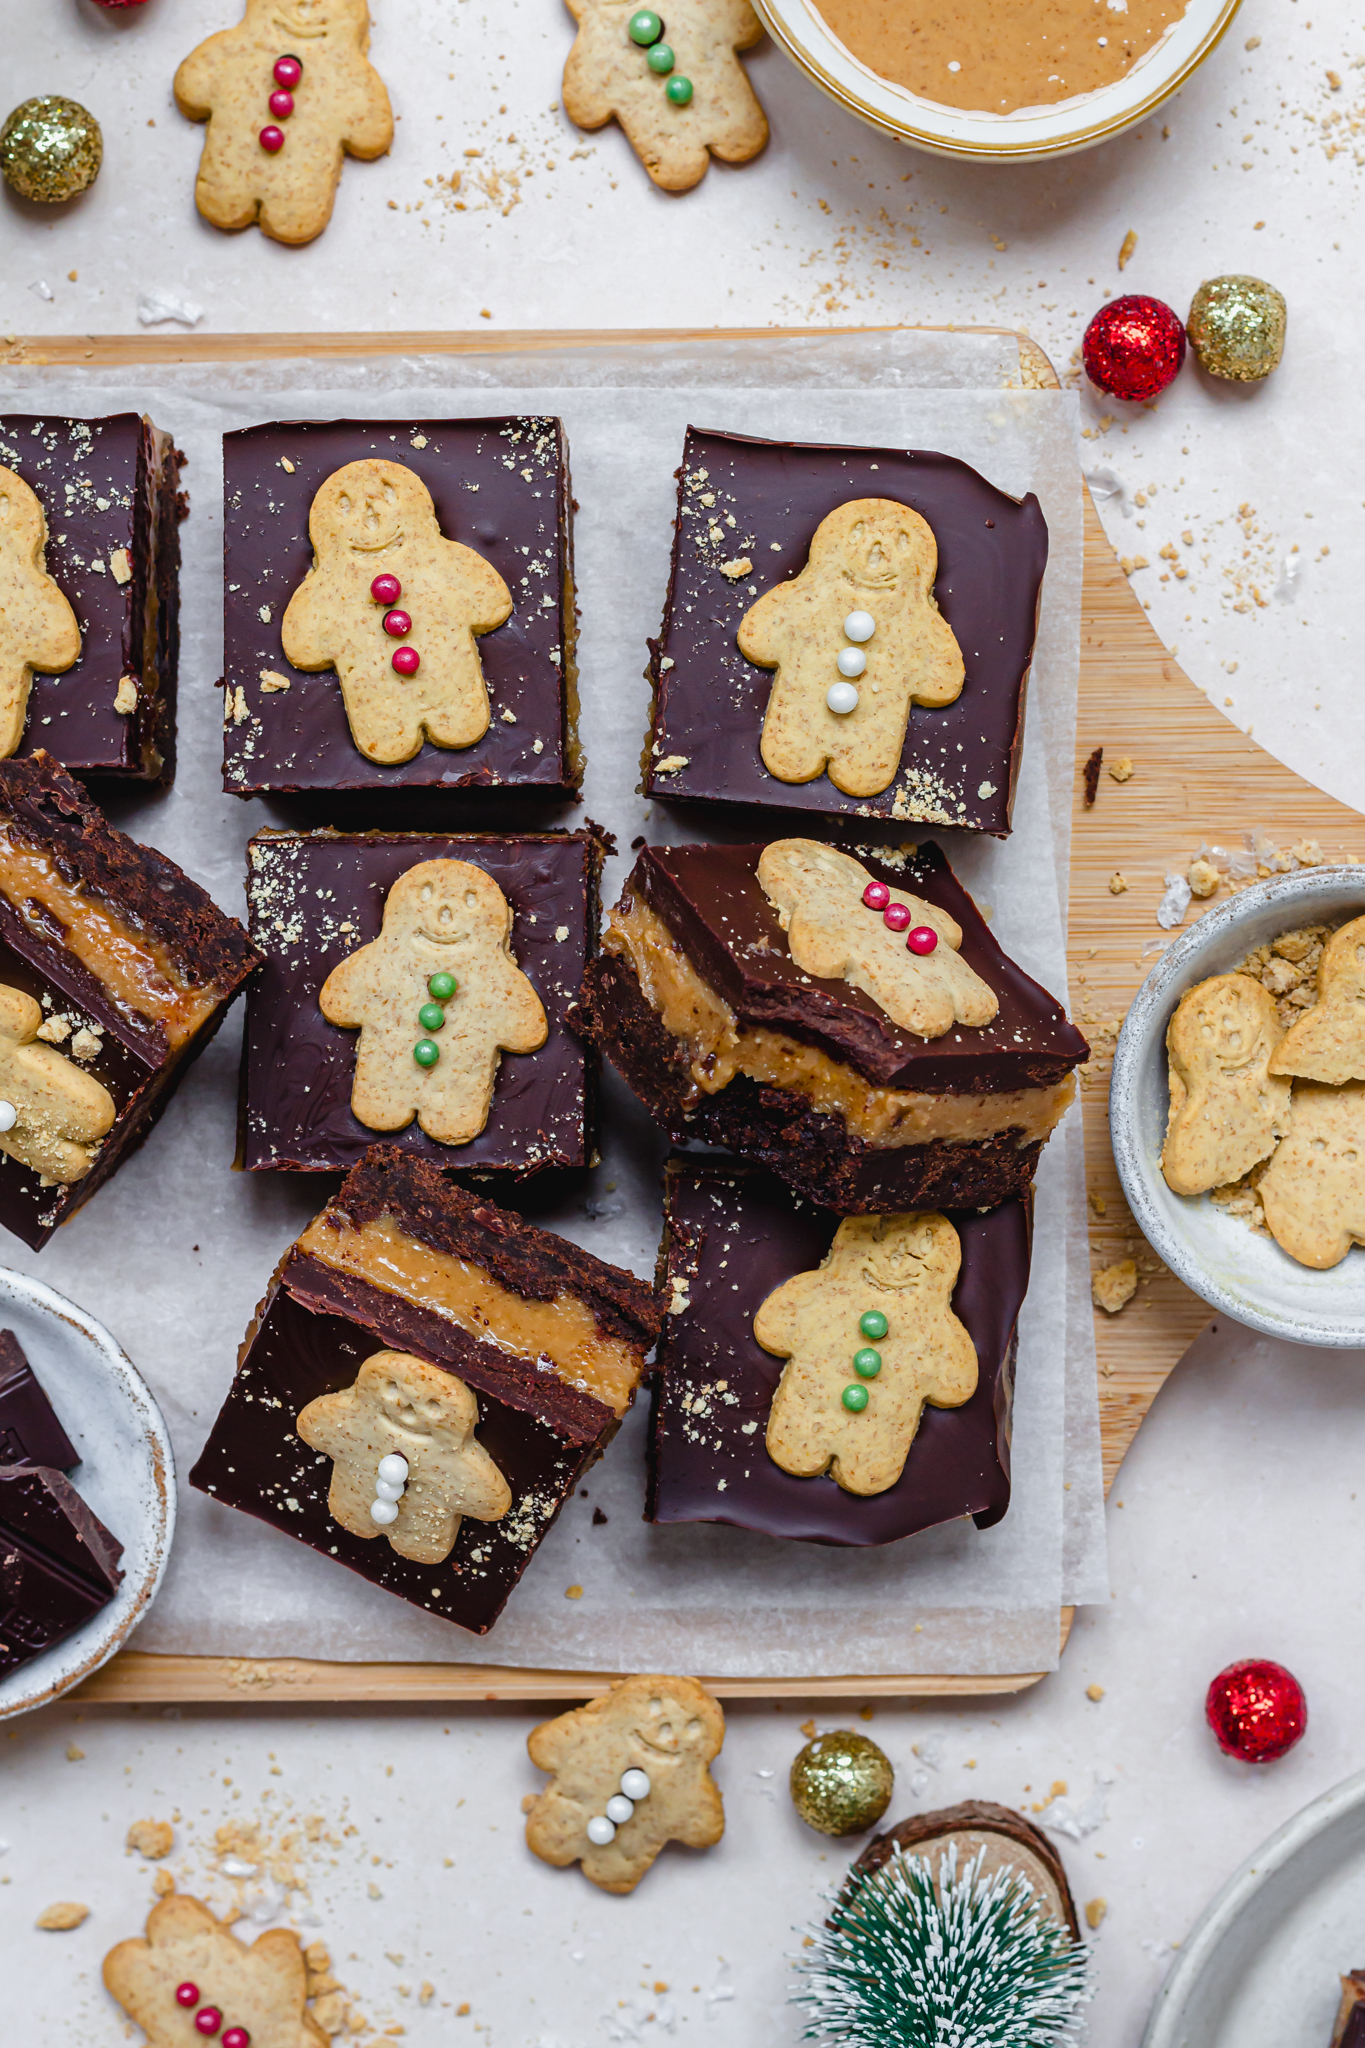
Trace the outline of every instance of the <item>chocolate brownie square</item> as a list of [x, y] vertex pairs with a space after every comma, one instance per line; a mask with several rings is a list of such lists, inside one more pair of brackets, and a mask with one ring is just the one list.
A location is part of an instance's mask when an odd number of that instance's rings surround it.
[[61, 1471], [26, 1464], [0, 1467], [0, 1679], [78, 1630], [115, 1595], [123, 1576], [119, 1563], [123, 1547], [93, 1513]]
[[248, 1333], [231, 1388], [190, 1480], [195, 1487], [270, 1524], [402, 1598], [480, 1635], [491, 1627], [578, 1479], [609, 1442], [629, 1406], [661, 1319], [653, 1290], [632, 1276], [458, 1187], [419, 1158], [379, 1144], [354, 1168], [335, 1197], [284, 1256]]
[[[576, 793], [583, 768], [577, 741], [576, 624], [567, 443], [559, 420], [537, 416], [462, 420], [267, 423], [224, 436], [225, 790], [242, 797], [266, 790], [323, 791], [437, 788], [450, 793], [506, 788], [554, 797]], [[396, 642], [385, 626], [406, 605], [410, 631], [396, 636], [420, 657], [408, 684], [409, 696], [438, 668], [438, 593], [422, 568], [422, 551], [443, 539], [475, 554], [505, 587], [511, 615], [474, 641], [488, 697], [488, 726], [472, 743], [433, 744], [418, 720], [406, 741], [378, 743], [374, 759], [361, 749], [334, 666], [297, 667], [286, 657], [283, 625], [291, 601], [316, 560], [309, 522], [319, 490], [348, 465], [377, 461], [402, 466], [392, 509], [347, 496], [349, 525], [319, 564], [346, 592], [336, 631], [356, 648], [375, 643], [389, 708], [403, 718], [404, 682], [388, 676]], [[373, 578], [390, 576], [402, 592], [386, 606], [370, 595]]]
[[[179, 627], [179, 523], [189, 508], [179, 483], [183, 460], [169, 435], [135, 412], [88, 420], [11, 414], [0, 416], [0, 460], [36, 497], [46, 521], [45, 569], [73, 610], [81, 641], [77, 660], [60, 673], [34, 672], [22, 736], [11, 750], [25, 759], [45, 748], [78, 775], [140, 781], [169, 780], [173, 770]], [[31, 508], [23, 492], [6, 494], [0, 476], [0, 540]]]
[[[969, 1513], [982, 1529], [1000, 1521], [1009, 1505], [1011, 1408], [1017, 1320], [1030, 1277], [1030, 1202], [1014, 1200], [986, 1213], [954, 1211], [948, 1217], [961, 1243], [961, 1269], [950, 1302], [976, 1348], [976, 1389], [962, 1406], [924, 1408], [899, 1479], [887, 1489], [868, 1495], [847, 1491], [828, 1473], [798, 1477], [775, 1462], [764, 1441], [784, 1362], [758, 1344], [754, 1315], [776, 1289], [827, 1260], [841, 1219], [798, 1196], [772, 1174], [739, 1164], [673, 1158], [665, 1171], [665, 1231], [659, 1275], [667, 1308], [654, 1383], [646, 1518], [656, 1522], [725, 1522], [775, 1536], [849, 1546], [880, 1545]], [[848, 1356], [865, 1340], [850, 1321]], [[884, 1389], [880, 1371], [871, 1384], [873, 1404]]]
[[12, 1330], [0, 1330], [0, 1465], [34, 1465], [69, 1471], [80, 1459]]
[[[680, 471], [671, 571], [660, 639], [649, 644], [654, 713], [642, 769], [645, 794], [705, 803], [754, 805], [837, 818], [877, 817], [1008, 834], [1049, 536], [1037, 497], [1012, 498], [956, 457], [927, 451], [780, 443], [688, 428]], [[777, 739], [779, 688], [773, 668], [745, 657], [739, 639], [756, 649], [772, 636], [759, 622], [780, 602], [793, 606], [788, 658], [799, 644], [808, 662], [795, 706], [802, 733], [795, 753]], [[947, 649], [955, 671], [946, 683], [926, 674], [928, 643]], [[762, 600], [753, 630], [741, 625]]]
[[[398, 948], [391, 970], [412, 1022], [399, 1050], [412, 1098], [395, 1112], [407, 1125], [384, 1124], [401, 1148], [439, 1167], [528, 1174], [545, 1167], [583, 1167], [589, 1159], [596, 1060], [590, 1049], [564, 1022], [596, 943], [603, 842], [593, 831], [498, 836], [266, 831], [248, 844], [249, 930], [265, 964], [248, 992], [243, 1078], [243, 1162], [249, 1169], [345, 1170], [357, 1162], [378, 1134], [357, 1116], [352, 1100], [358, 1069], [358, 1031], [328, 1020], [318, 998], [338, 964], [379, 941]], [[472, 864], [498, 886], [511, 914], [510, 953], [544, 1007], [547, 1037], [534, 1051], [492, 1053], [496, 1068], [487, 1120], [472, 1138], [444, 1140], [425, 1100], [447, 1075], [461, 1018], [458, 992], [433, 1036], [440, 1058], [425, 1072], [414, 1060], [425, 1033], [419, 1017], [429, 975], [449, 965], [476, 1002], [487, 961], [465, 936], [399, 932], [393, 892], [401, 877], [427, 862]]]
[[203, 1049], [259, 961], [245, 931], [166, 856], [119, 833], [60, 764], [41, 750], [30, 758], [0, 761], [0, 1223], [36, 1249], [108, 1179], [162, 1113], [189, 1061]]
[[[853, 855], [815, 841], [786, 840], [766, 846], [645, 846], [608, 921], [601, 953], [586, 975], [577, 1018], [675, 1142], [698, 1139], [767, 1166], [813, 1200], [843, 1213], [992, 1206], [1028, 1190], [1042, 1146], [1075, 1094], [1074, 1072], [1089, 1048], [1056, 1001], [1006, 956], [936, 845]], [[787, 892], [795, 875], [809, 895], [805, 906]], [[899, 1022], [871, 990], [905, 1009]]]

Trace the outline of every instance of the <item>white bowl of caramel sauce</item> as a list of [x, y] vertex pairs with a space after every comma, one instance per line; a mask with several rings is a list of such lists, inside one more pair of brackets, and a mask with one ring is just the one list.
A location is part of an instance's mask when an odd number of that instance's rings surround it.
[[1129, 129], [1174, 93], [1216, 45], [1236, 13], [1241, 0], [754, 0], [766, 27], [799, 68], [831, 97], [885, 133], [939, 154], [960, 158], [1022, 160], [1054, 157], [1087, 148]]

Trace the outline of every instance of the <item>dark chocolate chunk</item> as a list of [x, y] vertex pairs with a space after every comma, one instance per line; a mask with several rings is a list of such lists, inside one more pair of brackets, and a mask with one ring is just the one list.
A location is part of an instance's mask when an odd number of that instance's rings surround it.
[[780, 1537], [851, 1546], [876, 1546], [970, 1513], [982, 1529], [1002, 1519], [1010, 1498], [1010, 1425], [1016, 1321], [1028, 1284], [1031, 1234], [1028, 1206], [1016, 1200], [983, 1214], [952, 1214], [961, 1241], [962, 1266], [952, 1305], [977, 1347], [979, 1378], [975, 1394], [958, 1409], [925, 1408], [899, 1482], [878, 1496], [854, 1496], [826, 1475], [801, 1478], [781, 1470], [764, 1447], [769, 1408], [785, 1363], [762, 1349], [753, 1334], [753, 1316], [768, 1295], [797, 1273], [817, 1269], [831, 1246], [839, 1218], [794, 1198], [780, 1180], [752, 1168], [674, 1158], [665, 1172], [664, 1298], [679, 1304], [666, 1316], [654, 1382], [647, 1519], [658, 1522], [721, 1521]]
[[[1052, 1891], [1055, 1896], [1048, 1904], [1061, 1907], [1065, 1924], [1075, 1940], [1081, 1937], [1074, 1899], [1060, 1855], [1048, 1837], [1016, 1810], [988, 1801], [967, 1801], [949, 1808], [912, 1816], [873, 1838], [853, 1865], [849, 1876], [853, 1879], [882, 1867], [898, 1847], [905, 1855], [928, 1854], [936, 1870], [934, 1851], [950, 1837], [986, 1838], [989, 1862], [1009, 1861], [1011, 1849], [1024, 1852], [1019, 1864], [1035, 1881], [1035, 1890]], [[960, 1848], [957, 1868], [962, 1871], [965, 1860]]]
[[[957, 458], [933, 452], [780, 443], [689, 428], [684, 449], [670, 580], [660, 640], [651, 644], [650, 676], [656, 699], [643, 776], [646, 794], [694, 801], [755, 805], [846, 819], [873, 817], [1008, 833], [1048, 536], [1037, 497], [1014, 500]], [[872, 799], [846, 796], [823, 774], [804, 784], [784, 784], [767, 771], [758, 751], [773, 673], [750, 664], [738, 651], [737, 628], [758, 595], [804, 569], [813, 535], [823, 519], [847, 501], [883, 497], [909, 506], [929, 522], [939, 547], [935, 597], [961, 648], [967, 676], [958, 700], [942, 709], [912, 707], [900, 771], [887, 791]], [[753, 567], [735, 576], [722, 567], [747, 559]]]
[[0, 1467], [0, 1678], [23, 1665], [75, 1631], [111, 1599], [123, 1577], [119, 1564], [123, 1547], [94, 1514], [60, 1471], [24, 1465]]
[[[512, 787], [549, 796], [576, 793], [582, 766], [576, 735], [575, 619], [567, 442], [559, 421], [535, 416], [460, 420], [288, 422], [263, 425], [224, 436], [225, 683], [227, 694], [224, 787], [231, 793], [439, 788], [450, 793]], [[470, 748], [446, 749], [427, 743], [406, 763], [375, 764], [359, 751], [351, 736], [335, 673], [295, 670], [282, 653], [281, 624], [290, 599], [313, 563], [308, 518], [315, 493], [330, 475], [350, 462], [373, 457], [404, 463], [426, 483], [444, 536], [472, 547], [502, 575], [515, 600], [511, 619], [477, 641], [493, 714], [486, 734]], [[288, 681], [287, 690], [262, 688], [262, 671]]]
[[[0, 461], [17, 472], [43, 503], [48, 529], [45, 567], [71, 604], [81, 630], [82, 652], [72, 668], [59, 675], [35, 674], [20, 758], [45, 748], [78, 775], [133, 780], [169, 779], [173, 769], [179, 628], [179, 522], [188, 507], [179, 486], [181, 458], [170, 437], [133, 412], [88, 421], [12, 414], [0, 416]], [[137, 685], [136, 708], [126, 713], [115, 709], [115, 697], [125, 676]]]
[[0, 1330], [0, 1465], [34, 1465], [69, 1471], [80, 1460], [12, 1330]]
[[596, 943], [602, 844], [591, 832], [504, 837], [368, 833], [350, 834], [264, 832], [247, 847], [250, 933], [266, 960], [248, 995], [245, 1055], [243, 1163], [251, 1170], [276, 1167], [313, 1171], [351, 1167], [376, 1139], [350, 1110], [359, 1032], [328, 1023], [317, 1003], [326, 975], [353, 950], [379, 937], [388, 890], [411, 866], [442, 857], [472, 862], [497, 881], [513, 911], [512, 953], [546, 1007], [549, 1039], [535, 1054], [502, 1054], [487, 1126], [472, 1142], [452, 1147], [425, 1135], [415, 1119], [394, 1141], [442, 1169], [498, 1170], [519, 1173], [587, 1165], [591, 1146], [596, 1060], [582, 1040], [565, 1028], [565, 1016]]

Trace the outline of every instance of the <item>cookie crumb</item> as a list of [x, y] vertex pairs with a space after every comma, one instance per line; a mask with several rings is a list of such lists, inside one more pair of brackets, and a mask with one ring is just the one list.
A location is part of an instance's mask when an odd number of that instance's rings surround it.
[[[63, 1022], [64, 1028], [54, 1032], [49, 1032], [46, 1027], [40, 1028], [38, 1036], [59, 1042], [69, 1033], [69, 1026], [64, 1026], [64, 1020], [48, 1020]], [[65, 1754], [68, 1761], [85, 1760], [85, 1751], [73, 1741], [68, 1743]]]
[[1109, 1314], [1116, 1314], [1135, 1295], [1137, 1284], [1137, 1269], [1134, 1259], [1129, 1258], [1114, 1263], [1092, 1275], [1092, 1300]]
[[35, 1927], [47, 1931], [67, 1931], [80, 1927], [89, 1916], [90, 1908], [80, 1902], [65, 1901], [53, 1903], [37, 1916]]
[[152, 1886], [154, 1894], [158, 1899], [171, 1895], [176, 1890], [174, 1878], [169, 1871], [163, 1870], [156, 1871], [153, 1875]]
[[1085, 763], [1083, 768], [1084, 804], [1086, 808], [1092, 808], [1096, 800], [1100, 770], [1103, 760], [1103, 746], [1095, 748]]
[[98, 1056], [103, 1050], [103, 1041], [93, 1030], [83, 1026], [72, 1037], [70, 1048], [71, 1056], [78, 1060], [89, 1060]]
[[1135, 252], [1138, 241], [1137, 233], [1130, 228], [1125, 235], [1118, 254], [1118, 268], [1122, 273]]
[[122, 547], [111, 551], [109, 558], [109, 569], [116, 582], [122, 586], [131, 581], [132, 569], [128, 548]]
[[1093, 1931], [1098, 1929], [1107, 1914], [1107, 1900], [1101, 1896], [1088, 1901], [1084, 1908], [1085, 1919], [1089, 1928]]
[[752, 573], [753, 567], [751, 559], [747, 556], [742, 556], [720, 564], [721, 573], [730, 580], [735, 581]]
[[1086, 1697], [1093, 1702], [1099, 1702], [1105, 1695], [1105, 1688], [1097, 1683], [1092, 1683], [1086, 1690]]
[[269, 669], [262, 669], [259, 673], [259, 683], [263, 693], [276, 693], [289, 690], [292, 681], [279, 672]]
[[1218, 869], [1205, 858], [1196, 858], [1189, 867], [1187, 878], [1193, 896], [1200, 899], [1207, 899], [1217, 892], [1221, 878]]
[[583, 1598], [583, 1588], [581, 1584], [574, 1583], [565, 1589], [565, 1599], [576, 1600]]
[[1123, 756], [1109, 765], [1108, 772], [1111, 778], [1118, 783], [1124, 783], [1133, 777], [1134, 765], [1131, 757]]
[[660, 775], [676, 773], [690, 764], [690, 757], [677, 754], [670, 754], [658, 761], [656, 765], [655, 772]]
[[1126, 892], [1129, 886], [1125, 877], [1120, 871], [1116, 871], [1111, 875], [1108, 885], [1109, 893], [1116, 896]]
[[170, 1853], [174, 1840], [173, 1830], [169, 1822], [145, 1819], [134, 1823], [129, 1827], [126, 1838], [126, 1846], [151, 1861], [160, 1860]]
[[291, 475], [295, 473], [295, 464], [286, 456], [280, 456], [280, 466], [286, 473]]
[[136, 679], [129, 675], [123, 675], [119, 681], [114, 698], [113, 709], [121, 715], [129, 715], [137, 709], [139, 694]]

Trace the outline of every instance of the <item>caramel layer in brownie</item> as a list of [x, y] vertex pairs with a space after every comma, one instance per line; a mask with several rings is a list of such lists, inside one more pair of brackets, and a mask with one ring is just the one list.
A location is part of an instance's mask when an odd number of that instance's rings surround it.
[[643, 992], [669, 1034], [686, 1048], [693, 1084], [704, 1093], [717, 1094], [738, 1075], [802, 1095], [819, 1111], [842, 1116], [850, 1132], [875, 1148], [919, 1146], [938, 1140], [969, 1142], [1018, 1128], [1022, 1145], [1048, 1137], [1075, 1096], [1074, 1074], [1052, 1085], [1003, 1093], [962, 1095], [915, 1092], [875, 1086], [822, 1050], [762, 1026], [738, 1029], [734, 1012], [697, 971], [660, 918], [637, 895], [630, 908], [610, 911], [603, 949], [629, 958]]

